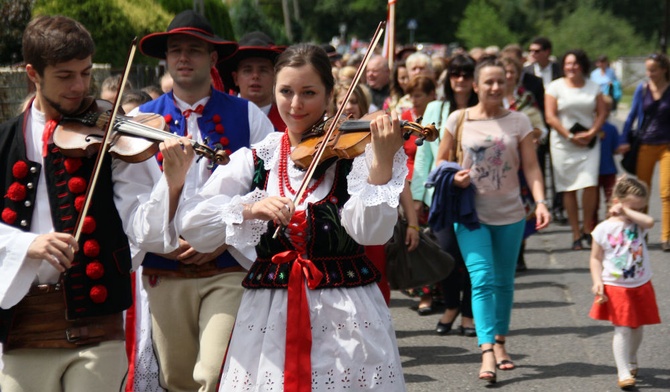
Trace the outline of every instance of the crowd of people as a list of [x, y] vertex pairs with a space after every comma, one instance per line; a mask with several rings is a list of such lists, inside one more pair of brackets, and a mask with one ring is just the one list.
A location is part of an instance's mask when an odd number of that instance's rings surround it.
[[[595, 299], [590, 317], [612, 322], [619, 387], [634, 387], [643, 325], [659, 323], [646, 247], [647, 231], [655, 222], [646, 214], [653, 170], [660, 163], [661, 249], [670, 251], [670, 95], [670, 60], [657, 53], [646, 59], [647, 79], [635, 92], [632, 109], [621, 133], [607, 119], [621, 97], [621, 87], [605, 56], [598, 57], [594, 71], [585, 51], [570, 49], [556, 62], [549, 38], [533, 38], [526, 53], [518, 44], [433, 55], [405, 47], [392, 61], [376, 53], [343, 55], [329, 45], [299, 44], [279, 47], [265, 32], [249, 32], [238, 41], [217, 37], [206, 18], [190, 10], [177, 14], [165, 31], [152, 33], [139, 40], [140, 53], [165, 62], [167, 71], [157, 86], [122, 86], [119, 74], [103, 81], [99, 97], [90, 96], [94, 43], [88, 29], [73, 19], [60, 16], [38, 16], [26, 27], [22, 42], [26, 73], [35, 89], [16, 118], [0, 126], [1, 185], [4, 193], [0, 226], [0, 389], [6, 392], [99, 390], [104, 391], [319, 391], [324, 390], [406, 391], [391, 314], [384, 247], [399, 219], [407, 220], [406, 246], [410, 252], [420, 245], [418, 232], [431, 229], [440, 246], [455, 259], [455, 268], [443, 280], [406, 290], [421, 317], [440, 312], [434, 333], [475, 337], [482, 354], [478, 377], [485, 383], [496, 383], [499, 371], [512, 371], [516, 366], [506, 347], [514, 295], [514, 275], [529, 268], [524, 259], [525, 239], [552, 222], [571, 225], [571, 250], [589, 249]], [[126, 116], [160, 115], [171, 135], [143, 159], [124, 159], [103, 149], [72, 152], [60, 143], [67, 122], [96, 111], [99, 100], [117, 102]], [[339, 110], [350, 120], [367, 120], [370, 136], [360, 151], [341, 159], [321, 159], [302, 139], [321, 134], [324, 120]], [[635, 178], [618, 177], [614, 156], [639, 147]], [[401, 129], [404, 122], [435, 126], [438, 140], [424, 143]], [[224, 162], [204, 158], [200, 145], [225, 157]], [[363, 66], [359, 85], [351, 86], [357, 68]], [[607, 214], [601, 222], [598, 212], [603, 206]], [[319, 159], [313, 166], [298, 159]]]

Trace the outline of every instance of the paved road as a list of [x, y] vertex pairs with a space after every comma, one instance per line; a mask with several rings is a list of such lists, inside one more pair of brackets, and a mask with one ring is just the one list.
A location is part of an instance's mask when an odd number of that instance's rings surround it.
[[[584, 391], [595, 392], [619, 390], [616, 383], [616, 369], [611, 348], [613, 329], [609, 323], [592, 320], [587, 316], [593, 299], [590, 292], [591, 282], [588, 266], [588, 250], [570, 251], [571, 237], [569, 227], [551, 224], [549, 228], [527, 240], [526, 259], [529, 270], [517, 275], [515, 297], [510, 334], [507, 347], [518, 368], [512, 371], [498, 371], [498, 383], [490, 387], [477, 379], [481, 356], [475, 339], [456, 335], [438, 336], [433, 332], [440, 315], [420, 316], [410, 308], [417, 301], [393, 291], [391, 305], [408, 391], [413, 392], [481, 390], [485, 388], [512, 391]], [[670, 289], [670, 253], [663, 253], [660, 248], [660, 202], [658, 198], [658, 173], [655, 178], [650, 214], [656, 218], [656, 224], [649, 235], [649, 247], [654, 275], [653, 280], [663, 324], [645, 327], [643, 341], [638, 357], [640, 368], [638, 387], [640, 391], [670, 391]], [[619, 121], [626, 114], [620, 113]]]

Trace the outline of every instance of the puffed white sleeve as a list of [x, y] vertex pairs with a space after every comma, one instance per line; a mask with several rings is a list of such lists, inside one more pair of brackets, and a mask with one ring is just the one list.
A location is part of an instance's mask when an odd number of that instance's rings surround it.
[[380, 245], [385, 243], [391, 238], [398, 216], [399, 197], [405, 185], [405, 180], [408, 174], [407, 156], [402, 148], [394, 155], [392, 178], [388, 183], [381, 185], [373, 185], [368, 182], [369, 170], [372, 160], [372, 153], [371, 146], [367, 144], [365, 153], [355, 158], [352, 170], [347, 178], [350, 199], [346, 202], [341, 213], [341, 219], [343, 226], [349, 235], [357, 242], [362, 245]]
[[2, 223], [0, 223], [0, 308], [8, 309], [15, 305], [26, 295], [36, 276], [42, 260], [27, 258], [27, 252], [30, 245], [38, 235], [33, 233], [27, 233]]
[[133, 269], [137, 268], [143, 259], [144, 252], [167, 253], [177, 248], [178, 244], [178, 237], [174, 227], [169, 220], [169, 200], [166, 182], [155, 160], [151, 158], [139, 163], [129, 163], [116, 159], [112, 162], [115, 204], [123, 223], [124, 230], [133, 249]]
[[250, 204], [266, 197], [265, 191], [250, 189], [254, 174], [254, 161], [252, 151], [247, 148], [243, 148], [231, 154], [231, 160], [226, 166], [220, 167], [216, 170], [198, 193], [193, 197], [180, 203], [175, 219], [177, 228], [181, 236], [199, 252], [211, 252], [224, 243], [232, 246], [246, 255], [250, 254], [246, 250], [251, 249], [260, 241], [260, 237], [267, 229], [267, 222], [260, 220], [243, 220], [243, 212], [245, 204]]

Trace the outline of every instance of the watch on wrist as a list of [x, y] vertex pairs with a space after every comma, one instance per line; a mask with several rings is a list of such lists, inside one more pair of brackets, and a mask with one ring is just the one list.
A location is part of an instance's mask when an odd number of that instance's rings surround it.
[[542, 200], [538, 200], [534, 202], [537, 204], [544, 204], [545, 206], [548, 205], [548, 201], [544, 199]]

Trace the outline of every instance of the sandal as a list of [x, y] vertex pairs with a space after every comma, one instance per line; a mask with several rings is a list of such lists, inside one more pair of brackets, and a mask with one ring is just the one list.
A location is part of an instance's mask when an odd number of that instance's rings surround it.
[[[513, 361], [509, 359], [504, 359], [502, 360], [497, 362], [496, 365], [497, 369], [505, 371], [514, 370], [516, 367]], [[506, 342], [507, 341], [496, 339], [495, 341], [497, 345], [504, 346]]]
[[581, 241], [581, 238], [574, 240], [574, 241], [571, 248], [573, 250], [582, 250], [584, 249]]
[[[488, 371], [481, 371], [479, 374], [478, 378], [481, 380], [485, 381], [490, 384], [494, 384], [497, 380], [497, 376], [495, 371], [490, 371], [486, 370]], [[493, 348], [488, 348], [490, 349], [482, 350], [482, 357], [486, 354], [491, 352], [494, 356]]]

